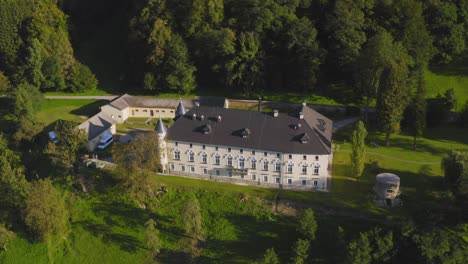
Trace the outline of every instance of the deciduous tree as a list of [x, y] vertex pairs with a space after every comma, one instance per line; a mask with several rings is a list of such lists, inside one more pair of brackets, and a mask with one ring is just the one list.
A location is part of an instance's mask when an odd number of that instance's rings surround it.
[[146, 245], [149, 251], [149, 256], [150, 260], [154, 260], [159, 254], [161, 249], [161, 240], [159, 235], [159, 231], [156, 227], [156, 223], [152, 218], [145, 223], [145, 227]]
[[7, 251], [7, 247], [8, 245], [15, 236], [15, 233], [9, 230], [2, 224], [0, 224], [0, 247], [4, 248], [2, 249], [6, 251]]
[[264, 255], [260, 261], [259, 260], [258, 264], [280, 264], [279, 259], [276, 253], [275, 252], [274, 248], [270, 248], [268, 249], [267, 249]]
[[26, 200], [25, 217], [25, 222], [28, 227], [39, 240], [44, 241], [48, 238], [54, 235], [65, 235], [68, 228], [68, 212], [65, 203], [64, 196], [52, 184], [51, 180], [45, 179], [47, 180], [39, 180], [33, 183]]
[[299, 219], [299, 225], [297, 231], [303, 235], [306, 239], [311, 241], [315, 239], [318, 226], [315, 217], [314, 213], [312, 209], [308, 208], [304, 212]]
[[305, 239], [301, 239], [297, 240], [293, 248], [294, 255], [293, 256], [291, 260], [291, 264], [301, 264], [305, 263], [308, 257], [308, 253], [310, 246], [310, 241]]
[[204, 239], [204, 232], [202, 220], [200, 204], [197, 198], [193, 197], [188, 200], [183, 207], [182, 211], [182, 215], [183, 227], [186, 234], [196, 241]]

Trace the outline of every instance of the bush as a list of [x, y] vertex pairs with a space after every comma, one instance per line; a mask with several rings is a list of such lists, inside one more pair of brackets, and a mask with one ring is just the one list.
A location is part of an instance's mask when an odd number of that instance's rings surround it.
[[77, 62], [73, 67], [72, 72], [70, 76], [69, 83], [69, 90], [72, 92], [79, 92], [95, 90], [98, 85], [98, 81], [95, 76], [87, 66]]
[[377, 160], [372, 160], [370, 166], [370, 170], [371, 172], [376, 174], [380, 173], [381, 165], [380, 167], [380, 162]]
[[464, 106], [462, 112], [460, 113], [459, 120], [459, 124], [464, 127], [468, 127], [468, 101], [467, 101]]

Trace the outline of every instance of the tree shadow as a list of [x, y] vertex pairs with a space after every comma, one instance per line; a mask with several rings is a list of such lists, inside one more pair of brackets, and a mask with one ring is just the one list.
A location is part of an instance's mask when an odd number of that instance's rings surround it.
[[453, 63], [446, 65], [433, 65], [429, 66], [430, 71], [434, 73], [439, 75], [456, 76], [468, 76], [468, 71], [467, 60]]
[[141, 241], [134, 237], [129, 235], [117, 233], [113, 232], [109, 225], [97, 223], [95, 223], [89, 220], [78, 222], [74, 223], [82, 226], [86, 230], [91, 233], [95, 236], [101, 238], [103, 242], [108, 243], [112, 243], [118, 245], [120, 249], [132, 253], [136, 252], [138, 248], [143, 248]]
[[71, 114], [79, 116], [86, 116], [90, 117], [100, 112], [100, 107], [101, 107], [109, 103], [109, 101], [107, 100], [99, 100], [94, 102], [80, 107], [76, 109], [70, 111], [70, 115]]
[[468, 128], [463, 128], [452, 126], [446, 126], [442, 127], [438, 127], [434, 128], [426, 129], [424, 133], [424, 138], [432, 140], [443, 141], [449, 143], [453, 142], [467, 145], [467, 149], [468, 147]]

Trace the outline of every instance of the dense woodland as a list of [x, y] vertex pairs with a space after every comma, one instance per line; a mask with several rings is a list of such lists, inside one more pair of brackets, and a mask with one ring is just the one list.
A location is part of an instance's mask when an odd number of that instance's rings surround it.
[[[254, 97], [272, 91], [323, 94], [344, 102], [377, 107], [376, 116], [365, 116], [368, 125], [385, 133], [388, 145], [392, 133], [400, 132], [400, 125], [414, 138], [414, 150], [426, 126], [436, 127], [451, 119], [457, 103], [453, 90], [441, 91], [440, 97], [426, 99], [423, 75], [429, 66], [463, 62], [468, 57], [468, 0], [171, 0], [33, 0], [0, 0], [0, 94], [9, 94], [10, 98], [0, 98], [0, 263], [4, 252], [16, 246], [15, 237], [25, 238], [30, 245], [46, 244], [48, 262], [61, 263], [61, 257], [72, 254], [82, 225], [97, 233], [101, 232], [105, 243], [121, 241], [140, 249], [131, 256], [147, 262], [210, 263], [245, 262], [245, 258], [262, 263], [462, 263], [468, 258], [467, 241], [468, 154], [463, 151], [453, 151], [442, 162], [444, 181], [437, 201], [449, 201], [446, 207], [423, 200], [416, 211], [403, 213], [396, 219], [366, 215], [355, 207], [350, 214], [360, 221], [327, 213], [343, 209], [329, 207], [316, 214], [311, 210], [299, 210], [297, 215], [289, 217], [271, 212], [271, 201], [279, 196], [257, 196], [257, 190], [232, 192], [196, 190], [171, 187], [168, 194], [153, 172], [160, 168], [157, 137], [151, 132], [127, 145], [118, 145], [110, 154], [119, 165], [114, 171], [87, 170], [79, 167], [84, 135], [74, 130], [76, 123], [59, 122], [46, 129], [57, 131], [58, 145], [46, 141], [37, 115], [44, 103], [42, 92], [87, 92], [98, 88], [98, 80], [89, 67], [79, 61], [74, 51], [96, 27], [117, 16], [124, 22], [121, 30], [126, 35], [123, 53], [127, 67], [121, 78], [129, 85], [117, 91], [135, 94], [156, 94], [167, 92], [180, 95], [205, 91]], [[365, 171], [364, 147], [367, 133], [362, 122], [351, 136], [352, 144], [362, 144], [353, 154], [352, 175], [357, 178]], [[241, 226], [250, 227], [244, 235], [264, 226], [273, 226], [272, 237], [284, 232], [280, 243], [262, 251], [273, 239], [265, 235], [261, 243], [251, 245], [246, 237], [235, 237]], [[105, 223], [84, 225], [99, 218], [89, 212], [100, 206], [113, 209], [126, 220], [104, 217]], [[259, 247], [252, 253], [249, 248], [234, 248], [229, 259], [217, 259], [213, 249], [227, 251], [237, 242]], [[105, 234], [121, 220], [122, 229], [138, 233], [137, 238]], [[458, 118], [461, 125], [468, 125], [468, 104]], [[89, 182], [87, 193], [83, 191], [83, 174]], [[246, 252], [242, 261], [234, 259]], [[320, 202], [308, 200], [312, 207]], [[227, 243], [224, 248], [218, 248], [218, 243]]]

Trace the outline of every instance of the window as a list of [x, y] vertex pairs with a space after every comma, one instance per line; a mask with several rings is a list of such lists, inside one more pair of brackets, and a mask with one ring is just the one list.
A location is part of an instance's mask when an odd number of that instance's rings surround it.
[[148, 112], [148, 110], [146, 109], [144, 109], [143, 112]]
[[245, 178], [245, 174], [241, 174], [240, 176], [242, 180], [243, 179]]
[[208, 154], [204, 153], [202, 155], [202, 163], [205, 164], [207, 163], [207, 155]]
[[174, 164], [171, 164], [170, 167], [171, 170], [174, 170], [175, 168]]
[[245, 159], [244, 158], [240, 158], [239, 161], [239, 167], [240, 169], [244, 169], [245, 165]]
[[263, 163], [263, 168], [266, 172], [268, 169], [268, 162], [266, 159]]
[[275, 181], [278, 185], [280, 182], [280, 177], [276, 177]]
[[240, 154], [243, 154], [243, 149], [240, 149]]
[[139, 109], [134, 110], [137, 112], [139, 112]]
[[185, 171], [185, 166], [183, 165], [182, 164], [181, 169], [184, 173]]
[[203, 174], [208, 174], [208, 169], [207, 168], [203, 168]]
[[121, 118], [121, 115], [118, 115], [119, 118]]
[[215, 163], [216, 165], [220, 165], [220, 158], [219, 154], [216, 154], [215, 157]]
[[255, 151], [252, 151], [252, 155], [255, 155]]
[[277, 153], [276, 156], [278, 158], [280, 158], [280, 153]]
[[303, 174], [307, 174], [307, 165], [302, 165], [302, 172]]
[[266, 157], [267, 156], [267, 152], [264, 152], [264, 156]]
[[178, 142], [175, 142], [175, 146], [178, 146]]
[[292, 174], [293, 172], [293, 165], [292, 164], [288, 164], [287, 167], [287, 172], [288, 174]]
[[159, 113], [159, 110], [156, 110], [156, 113]]
[[174, 150], [174, 160], [180, 160], [180, 151], [176, 150], [175, 152]]
[[303, 186], [307, 185], [307, 180], [302, 180], [302, 185], [305, 185]]
[[256, 167], [256, 160], [253, 159], [251, 162], [251, 169], [254, 169], [255, 171]]
[[190, 167], [190, 172], [194, 173], [195, 171], [195, 167], [191, 166]]
[[289, 155], [289, 159], [292, 159], [292, 155]]
[[220, 174], [220, 170], [215, 170], [215, 173], [218, 177]]
[[318, 187], [318, 180], [313, 180], [313, 185], [314, 187]]
[[303, 160], [306, 160], [307, 158], [307, 156], [305, 154], [303, 157]]
[[161, 110], [162, 113], [165, 113], [165, 110]]
[[231, 148], [226, 149], [229, 151], [227, 152], [231, 152]]
[[227, 164], [228, 166], [232, 166], [232, 157], [228, 157], [227, 160]]
[[227, 173], [228, 171], [228, 177], [232, 177], [232, 170], [228, 170]]
[[275, 171], [278, 172], [281, 170], [281, 164], [278, 160], [275, 164]]
[[264, 182], [268, 182], [268, 176], [264, 176], [263, 178]]
[[189, 160], [190, 162], [194, 162], [194, 154], [195, 153], [191, 152], [189, 154]]
[[314, 167], [314, 175], [318, 175], [319, 173], [319, 167], [320, 167], [317, 163]]
[[257, 178], [255, 174], [252, 175], [252, 180], [255, 181], [257, 180]]
[[190, 144], [190, 148], [194, 147], [193, 146], [193, 144]]
[[206, 149], [205, 145], [202, 145], [202, 149], [205, 150]]
[[218, 146], [215, 146], [215, 150], [218, 151]]
[[315, 156], [315, 161], [318, 161], [319, 160], [319, 156]]
[[170, 113], [174, 113], [173, 109], [172, 111], [171, 109]]
[[292, 184], [292, 180], [293, 179], [289, 178], [288, 177], [287, 182], [290, 186]]

